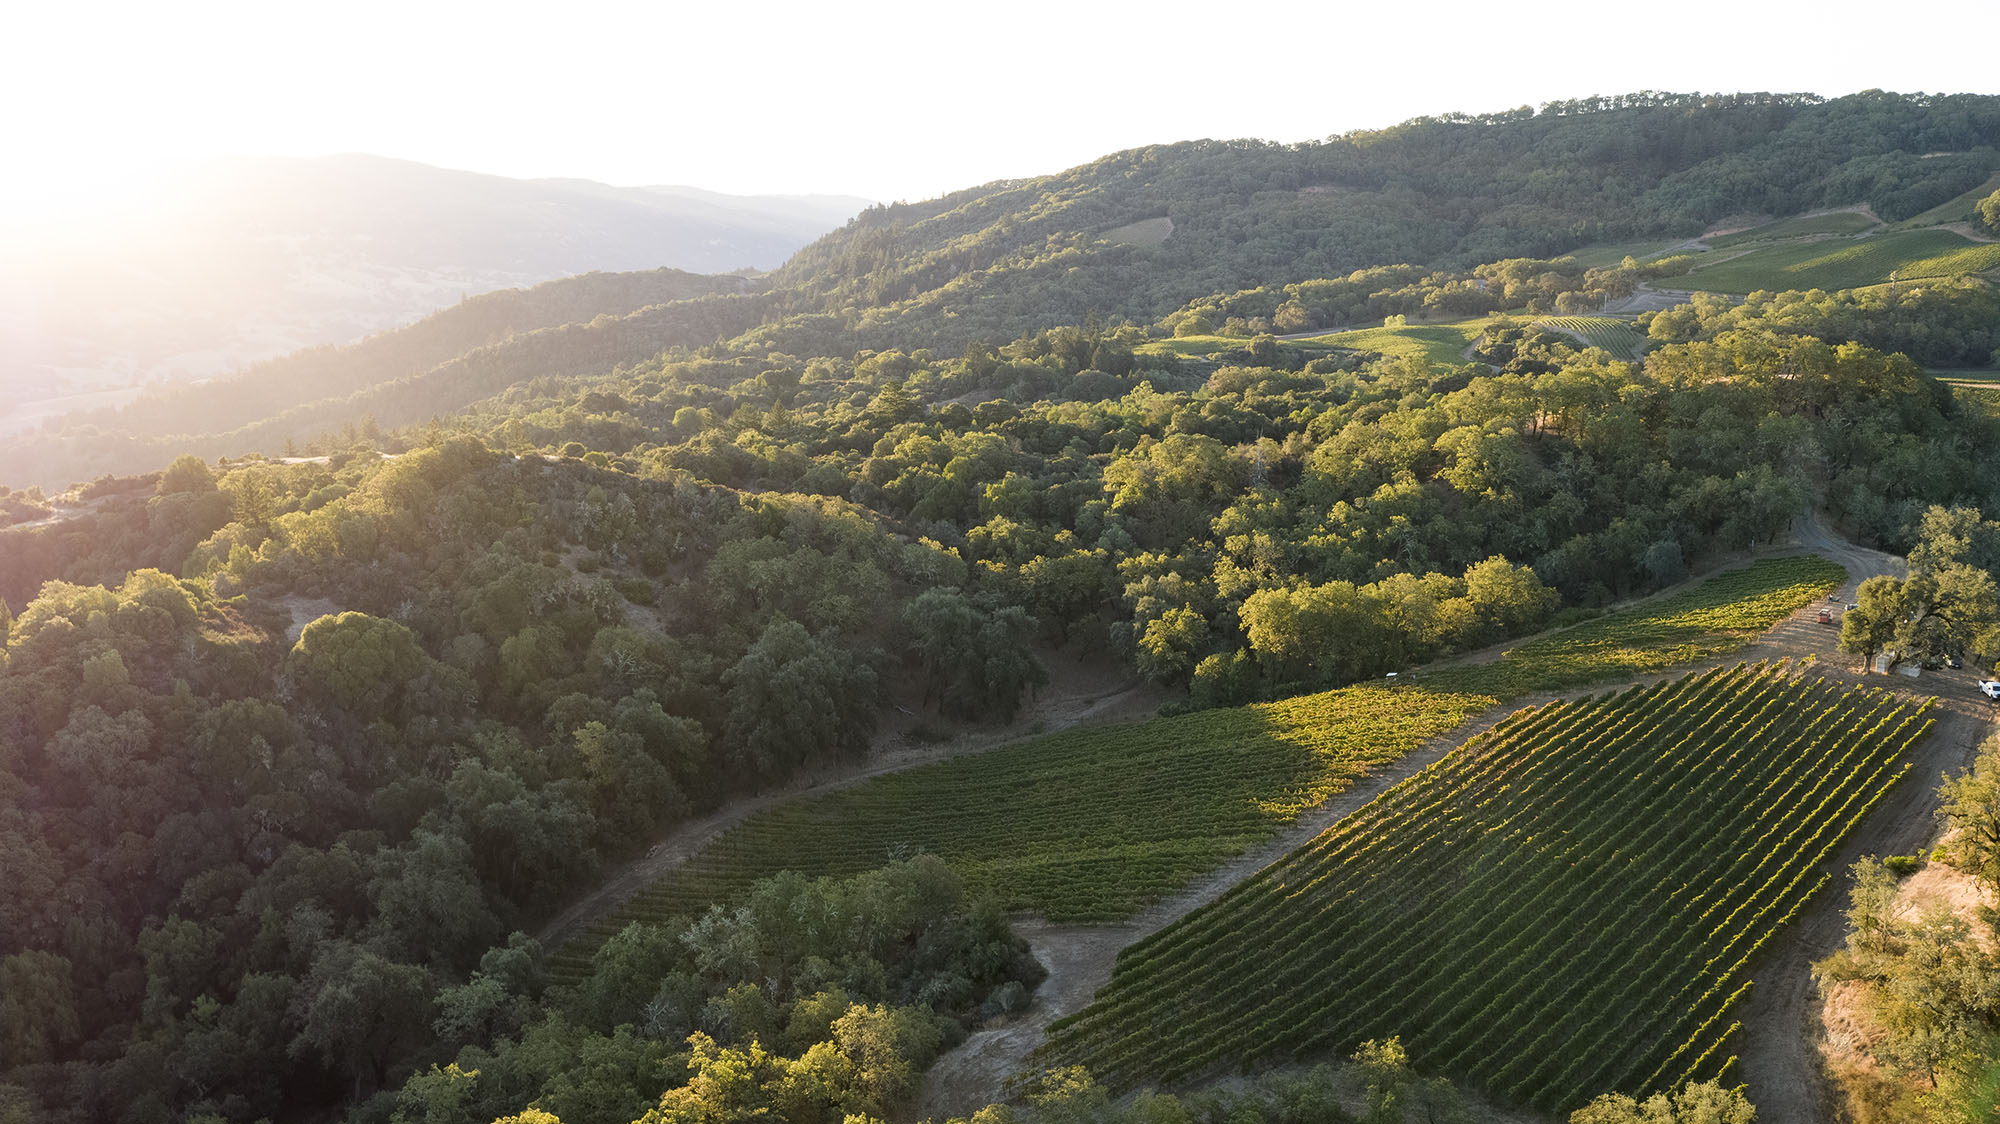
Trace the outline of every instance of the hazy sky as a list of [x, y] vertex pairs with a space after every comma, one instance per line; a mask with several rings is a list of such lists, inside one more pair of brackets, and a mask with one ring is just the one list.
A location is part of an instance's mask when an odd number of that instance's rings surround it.
[[0, 119], [6, 142], [0, 203], [58, 210], [88, 203], [174, 161], [225, 154], [366, 152], [509, 176], [572, 176], [621, 184], [686, 183], [730, 192], [828, 192], [911, 200], [990, 180], [1055, 171], [1133, 145], [1209, 136], [1302, 140], [1452, 110], [1483, 112], [1555, 99], [1639, 89], [2000, 92], [2000, 69], [1984, 49], [1992, 0], [1855, 4], [1758, 1], [1734, 4], [1276, 2], [1272, 3], [913, 2], [545, 3], [342, 0], [336, 3], [73, 2], [11, 4], [0, 52]]

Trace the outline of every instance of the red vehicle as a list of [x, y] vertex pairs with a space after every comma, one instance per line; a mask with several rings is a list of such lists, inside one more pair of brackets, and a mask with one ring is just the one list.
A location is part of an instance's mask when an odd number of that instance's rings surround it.
[[1835, 623], [1832, 615], [1830, 611], [1822, 608], [1818, 613], [1818, 623], [1830, 625]]

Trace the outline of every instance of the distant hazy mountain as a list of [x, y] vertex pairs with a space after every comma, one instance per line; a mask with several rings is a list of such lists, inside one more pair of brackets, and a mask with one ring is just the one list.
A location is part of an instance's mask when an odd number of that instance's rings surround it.
[[306, 346], [345, 343], [422, 317], [471, 295], [585, 272], [674, 268], [699, 273], [769, 269], [868, 205], [867, 199], [827, 196], [734, 196], [685, 187], [617, 187], [580, 180], [514, 180], [356, 154], [316, 159], [242, 158], [208, 166], [112, 220], [66, 230], [40, 230], [0, 258], [0, 422], [25, 403], [138, 382], [212, 377]]

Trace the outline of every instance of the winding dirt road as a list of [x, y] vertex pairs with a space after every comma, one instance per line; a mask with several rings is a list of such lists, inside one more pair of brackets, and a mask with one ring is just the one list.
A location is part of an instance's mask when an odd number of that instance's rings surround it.
[[898, 706], [903, 717], [877, 736], [867, 758], [805, 772], [789, 784], [728, 805], [677, 827], [657, 840], [646, 852], [610, 872], [591, 890], [542, 927], [535, 938], [551, 951], [626, 902], [750, 815], [785, 801], [853, 786], [872, 777], [962, 755], [983, 752], [1038, 734], [1079, 726], [1131, 720], [1151, 716], [1166, 699], [1164, 692], [1129, 676], [1125, 669], [1109, 669], [1056, 657], [1049, 661], [1051, 681], [1014, 722], [1004, 726], [972, 729], [938, 742], [918, 737], [927, 718]]

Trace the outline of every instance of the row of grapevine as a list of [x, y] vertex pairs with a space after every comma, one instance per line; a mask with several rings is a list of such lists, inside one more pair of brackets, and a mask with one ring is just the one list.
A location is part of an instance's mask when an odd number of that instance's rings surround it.
[[1635, 360], [1649, 341], [1630, 320], [1600, 316], [1560, 316], [1546, 318], [1536, 321], [1536, 326], [1570, 335], [1587, 345], [1601, 348], [1618, 360]]
[[760, 878], [787, 869], [814, 875], [848, 875], [921, 850], [948, 858], [976, 891], [990, 893], [1005, 907], [1067, 922], [1128, 917], [1258, 844], [1371, 769], [1391, 761], [1505, 698], [1625, 675], [1728, 649], [1829, 589], [1845, 572], [1817, 558], [1786, 558], [1723, 574], [1680, 594], [1524, 643], [1492, 665], [1444, 670], [1402, 687], [1358, 686], [1259, 705], [1052, 735], [896, 774], [769, 809], [727, 831], [689, 862], [559, 949], [551, 961], [557, 980], [581, 979], [601, 942], [631, 921], [660, 921], [729, 900]]
[[1641, 1092], [1721, 1073], [1755, 951], [1820, 887], [1833, 848], [1903, 773], [1906, 751], [1930, 726], [1920, 707], [1884, 693], [1795, 678], [1780, 668], [1737, 666], [1607, 696], [1521, 712], [1183, 921], [1126, 950], [1094, 1005], [1058, 1025], [1043, 1052], [1050, 1064], [1083, 1064], [1113, 1086], [1184, 1078], [1232, 1064], [1351, 1048], [1358, 1041], [1400, 1034], [1417, 1062], [1542, 1109], [1569, 1109], [1608, 1089]]

